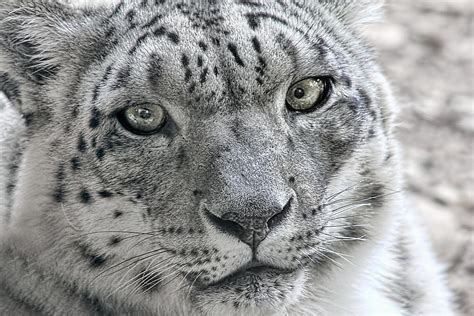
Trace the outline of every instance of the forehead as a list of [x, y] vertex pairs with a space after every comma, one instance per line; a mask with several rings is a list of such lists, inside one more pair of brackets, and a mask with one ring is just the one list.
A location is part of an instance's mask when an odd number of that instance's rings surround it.
[[289, 80], [299, 71], [315, 76], [325, 73], [330, 65], [322, 61], [328, 52], [322, 52], [326, 44], [320, 40], [308, 40], [308, 31], [316, 31], [314, 23], [310, 25], [302, 15], [306, 14], [304, 10], [286, 12], [282, 11], [282, 5], [271, 1], [265, 2], [241, 1], [232, 2], [228, 1], [204, 1], [177, 3], [170, 1], [145, 1], [121, 4], [110, 14], [106, 34], [111, 40], [119, 43], [108, 59], [109, 67], [114, 67], [115, 87], [123, 87], [138, 95], [155, 94], [160, 98], [196, 103], [205, 100], [208, 105], [215, 101], [223, 101], [229, 98], [229, 94], [239, 95], [240, 102], [253, 102], [256, 96], [265, 96], [280, 84]]

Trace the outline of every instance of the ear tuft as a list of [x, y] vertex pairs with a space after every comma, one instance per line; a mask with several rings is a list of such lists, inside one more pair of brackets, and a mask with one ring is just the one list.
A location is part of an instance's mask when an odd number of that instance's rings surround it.
[[331, 12], [335, 13], [338, 18], [352, 25], [359, 26], [379, 22], [383, 16], [383, 8], [385, 4], [385, 0], [319, 0], [319, 2], [329, 9]]

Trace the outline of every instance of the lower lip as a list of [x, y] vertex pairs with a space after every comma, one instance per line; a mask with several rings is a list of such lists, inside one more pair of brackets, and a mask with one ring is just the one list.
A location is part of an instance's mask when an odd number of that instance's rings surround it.
[[211, 283], [206, 285], [208, 287], [213, 286], [217, 286], [232, 283], [249, 276], [263, 277], [263, 278], [267, 277], [271, 277], [277, 275], [291, 274], [296, 270], [285, 270], [272, 267], [264, 266], [259, 266], [257, 267], [248, 268], [243, 270], [239, 270], [228, 276], [216, 282]]

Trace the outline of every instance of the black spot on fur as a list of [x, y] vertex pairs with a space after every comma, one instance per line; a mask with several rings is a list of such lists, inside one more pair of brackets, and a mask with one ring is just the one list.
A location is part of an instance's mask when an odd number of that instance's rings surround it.
[[181, 58], [181, 62], [183, 66], [183, 67], [188, 68], [189, 66], [189, 57], [188, 59], [187, 55], [183, 54]]
[[136, 14], [136, 12], [132, 9], [128, 12], [127, 12], [126, 16], [125, 16], [129, 23], [129, 28], [130, 30], [135, 28], [136, 27], [136, 23], [134, 21]]
[[101, 115], [100, 111], [95, 107], [93, 107], [91, 112], [91, 116], [89, 122], [89, 127], [93, 129], [97, 128], [100, 125]]
[[257, 37], [253, 37], [252, 40], [252, 44], [255, 51], [259, 54], [261, 54], [262, 53], [261, 48], [260, 42], [259, 41]]
[[128, 82], [130, 78], [131, 73], [131, 69], [129, 66], [123, 67], [125, 68], [120, 69], [115, 80], [114, 84], [112, 85], [112, 89], [114, 90], [125, 87]]
[[352, 86], [352, 80], [346, 75], [342, 75], [340, 79], [340, 80], [346, 87], [351, 88]]
[[94, 251], [87, 245], [83, 243], [76, 243], [76, 247], [79, 249], [80, 253], [84, 258], [88, 260], [90, 266], [95, 268], [98, 267], [102, 266], [106, 261], [106, 259], [104, 255], [100, 255], [98, 254]]
[[148, 66], [148, 79], [153, 85], [157, 85], [161, 76], [162, 72], [161, 64], [162, 62], [161, 58], [155, 53], [152, 53], [150, 56]]
[[63, 164], [60, 164], [55, 176], [56, 176], [56, 185], [55, 190], [53, 196], [56, 202], [60, 203], [64, 202], [65, 193], [65, 189], [64, 180], [65, 179], [64, 166]]
[[229, 51], [231, 52], [235, 60], [235, 61], [239, 66], [244, 67], [245, 67], [245, 65], [238, 53], [237, 47], [235, 44], [231, 43], [229, 43], [228, 46]]
[[110, 38], [114, 35], [116, 31], [116, 27], [112, 26], [110, 27], [108, 27], [106, 31], [104, 36], [106, 37], [104, 38]]
[[94, 104], [97, 100], [99, 95], [100, 85], [101, 84], [96, 84], [93, 89], [92, 94], [92, 101]]
[[188, 89], [188, 93], [191, 94], [195, 91], [196, 85], [196, 83], [194, 82], [192, 82]]
[[192, 76], [192, 71], [190, 69], [186, 69], [185, 72], [185, 81], [187, 84], [190, 80]]
[[102, 160], [105, 155], [105, 151], [104, 148], [99, 148], [95, 151], [96, 157], [100, 160]]
[[142, 29], [146, 29], [151, 27], [157, 23], [162, 17], [162, 15], [155, 15], [152, 19], [142, 26]]
[[261, 20], [265, 19], [269, 19], [273, 21], [277, 22], [286, 26], [289, 25], [287, 21], [272, 14], [266, 13], [248, 13], [244, 16], [246, 16], [248, 24], [252, 30], [254, 30], [260, 27], [260, 24]]
[[211, 43], [215, 46], [220, 47], [220, 40], [218, 38], [214, 37], [211, 38]]
[[114, 9], [110, 15], [109, 14], [108, 19], [110, 19], [115, 16], [119, 14], [124, 5], [123, 1], [121, 1]]
[[265, 74], [265, 70], [267, 66], [266, 61], [262, 56], [258, 56], [259, 66], [255, 67], [255, 69], [260, 76], [264, 76]]
[[97, 194], [102, 198], [108, 198], [113, 196], [113, 193], [109, 191], [105, 190], [100, 190], [102, 191], [98, 191]]
[[205, 67], [201, 73], [200, 78], [200, 83], [203, 84], [207, 81], [206, 80], [208, 72], [208, 67]]
[[199, 46], [203, 52], [206, 52], [208, 48], [207, 44], [202, 41], [199, 41], [198, 46], [199, 44]]
[[118, 218], [122, 216], [123, 214], [123, 212], [119, 210], [115, 210], [113, 216], [114, 214], [114, 218]]
[[77, 157], [73, 157], [71, 160], [71, 166], [72, 170], [76, 171], [77, 170], [80, 168], [80, 159]]
[[77, 146], [79, 151], [82, 153], [84, 153], [87, 149], [87, 144], [85, 140], [83, 135], [81, 133], [79, 136], [78, 142], [78, 146]]
[[79, 194], [79, 198], [81, 203], [85, 204], [89, 204], [91, 201], [91, 196], [89, 192], [85, 189], [83, 189]]
[[159, 37], [165, 35], [166, 33], [166, 28], [164, 26], [160, 26], [160, 27], [153, 31], [153, 33], [154, 35]]
[[119, 244], [122, 240], [122, 238], [118, 236], [112, 236], [109, 242], [110, 247], [111, 246], [115, 246]]
[[258, 7], [262, 7], [263, 5], [264, 4], [255, 1], [247, 0], [239, 0], [238, 3], [239, 4], [254, 8]]
[[147, 32], [139, 37], [136, 42], [134, 46], [130, 49], [128, 53], [129, 55], [133, 55], [136, 51], [146, 40], [150, 35], [151, 34]]
[[368, 138], [371, 139], [375, 137], [376, 135], [375, 131], [373, 127], [371, 127], [368, 132]]
[[170, 40], [175, 44], [179, 44], [180, 43], [180, 39], [178, 35], [179, 34], [177, 34], [173, 32], [169, 32], [167, 35]]

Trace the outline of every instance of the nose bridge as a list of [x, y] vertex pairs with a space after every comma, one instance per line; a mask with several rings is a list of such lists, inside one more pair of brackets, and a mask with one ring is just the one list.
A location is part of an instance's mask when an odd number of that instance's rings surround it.
[[225, 136], [213, 144], [210, 151], [214, 152], [213, 159], [210, 163], [212, 182], [208, 199], [219, 205], [219, 210], [215, 210], [222, 215], [231, 212], [237, 212], [243, 216], [254, 217], [265, 217], [277, 210], [281, 210], [286, 202], [285, 189], [281, 174], [281, 162], [280, 155], [276, 150], [277, 146], [271, 141], [276, 141], [271, 126], [254, 117], [242, 116], [226, 126], [224, 131], [218, 129], [213, 131]]
[[223, 122], [216, 119], [206, 130], [204, 140], [205, 150], [208, 154], [206, 162], [200, 164], [205, 172], [206, 182], [201, 210], [204, 218], [209, 225], [220, 231], [234, 236], [255, 249], [261, 241], [265, 239], [269, 231], [281, 223], [290, 209], [289, 191], [284, 180], [282, 155], [278, 151], [278, 134], [275, 127], [258, 115], [250, 116], [241, 115], [237, 118]]

